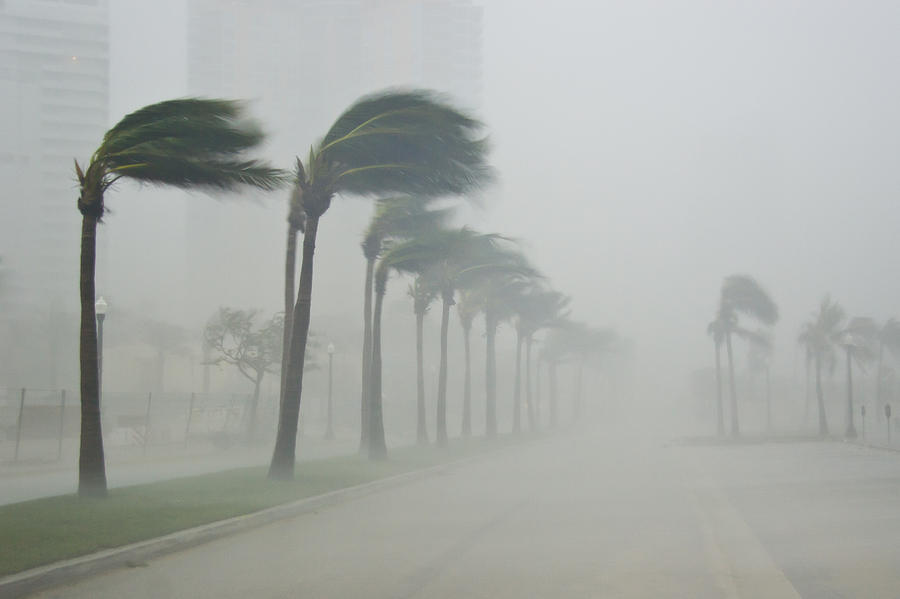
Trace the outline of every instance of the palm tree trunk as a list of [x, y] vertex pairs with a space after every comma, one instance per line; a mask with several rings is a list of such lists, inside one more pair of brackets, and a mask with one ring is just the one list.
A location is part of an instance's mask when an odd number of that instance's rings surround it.
[[279, 403], [283, 402], [286, 380], [290, 359], [290, 342], [292, 331], [294, 300], [294, 291], [296, 264], [297, 228], [289, 223], [287, 235], [285, 259], [285, 271], [283, 339], [280, 378], [280, 384]]
[[738, 410], [737, 405], [736, 388], [734, 372], [734, 367], [732, 347], [731, 336], [730, 332], [726, 332], [726, 345], [729, 370], [730, 397], [731, 411], [731, 436], [737, 436], [740, 434], [739, 429]]
[[463, 412], [461, 431], [463, 437], [471, 437], [471, 368], [470, 339], [471, 325], [465, 326], [464, 324], [463, 328], [464, 350], [464, 389]]
[[558, 423], [557, 389], [557, 381], [556, 362], [548, 362], [548, 373], [549, 377], [548, 386], [550, 409], [550, 421], [551, 427], [555, 428]]
[[514, 384], [513, 409], [513, 426], [512, 431], [515, 435], [521, 432], [521, 408], [520, 404], [521, 386], [521, 358], [523, 341], [521, 333], [517, 329], [516, 350], [515, 379]]
[[429, 441], [427, 429], [424, 376], [424, 358], [423, 354], [424, 338], [424, 319], [425, 313], [423, 309], [416, 312], [416, 342], [417, 364], [417, 445], [427, 445]]
[[375, 304], [373, 322], [372, 345], [372, 358], [369, 376], [370, 380], [368, 421], [369, 426], [368, 443], [368, 456], [370, 460], [383, 460], [387, 458], [387, 451], [383, 421], [382, 390], [382, 349], [381, 338], [383, 303], [386, 287], [386, 278], [382, 281], [380, 277], [375, 286]]
[[854, 423], [853, 400], [852, 356], [852, 351], [849, 345], [846, 349], [847, 375], [847, 423], [845, 435], [848, 438], [856, 438], [857, 434]]
[[485, 377], [486, 397], [486, 436], [490, 438], [496, 437], [497, 433], [496, 388], [496, 363], [495, 348], [497, 321], [495, 317], [487, 311], [485, 312], [486, 338]]
[[525, 340], [525, 376], [524, 380], [525, 388], [525, 395], [526, 405], [529, 423], [529, 432], [536, 433], [537, 429], [535, 410], [533, 403], [531, 384], [531, 360], [532, 338], [529, 334]]
[[80, 335], [80, 371], [81, 417], [78, 490], [79, 496], [101, 497], [107, 495], [107, 486], [101, 422], [99, 387], [99, 373], [95, 303], [95, 277], [97, 217], [84, 214], [82, 228], [80, 268], [80, 290], [81, 312]]
[[828, 435], [828, 427], [821, 380], [821, 355], [816, 355], [815, 360], [815, 379], [818, 411], [819, 431], [819, 435], [824, 437]]
[[448, 441], [446, 412], [447, 408], [446, 396], [447, 388], [447, 351], [450, 307], [453, 303], [453, 290], [442, 293], [442, 305], [440, 351], [439, 375], [438, 388], [436, 434], [438, 446], [446, 448]]
[[375, 257], [367, 257], [364, 292], [364, 328], [362, 358], [362, 371], [360, 412], [360, 440], [359, 451], [361, 455], [368, 453], [368, 440], [369, 430], [368, 415], [370, 402], [368, 396], [370, 385], [370, 376], [372, 344], [372, 301]]
[[811, 359], [807, 353], [805, 368], [805, 398], [804, 413], [803, 428], [805, 429], [808, 423], [809, 417], [809, 407], [812, 393], [811, 392]]
[[716, 384], [717, 412], [717, 433], [719, 437], [723, 437], [725, 433], [723, 396], [722, 391], [721, 363], [720, 356], [721, 343], [714, 343], [715, 347]]
[[319, 217], [308, 215], [304, 237], [299, 286], [296, 303], [294, 307], [289, 348], [289, 357], [284, 396], [280, 403], [279, 418], [275, 446], [268, 474], [269, 478], [287, 480], [293, 478], [296, 454], [297, 432], [299, 421], [306, 344], [309, 332], [314, 254]]

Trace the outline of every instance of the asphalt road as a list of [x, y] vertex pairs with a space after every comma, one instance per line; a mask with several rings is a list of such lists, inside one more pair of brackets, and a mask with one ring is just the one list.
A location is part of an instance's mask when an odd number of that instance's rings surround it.
[[101, 575], [37, 595], [46, 598], [295, 598], [530, 597], [763, 598], [900, 597], [900, 455], [835, 443], [809, 443], [707, 447], [672, 446], [582, 435], [542, 441], [403, 485], [128, 568]]

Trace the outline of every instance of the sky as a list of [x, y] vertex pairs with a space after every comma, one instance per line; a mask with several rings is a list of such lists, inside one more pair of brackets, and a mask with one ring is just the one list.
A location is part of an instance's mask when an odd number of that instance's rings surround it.
[[[722, 277], [741, 272], [758, 278], [780, 306], [782, 318], [776, 329], [776, 361], [784, 371], [794, 367], [796, 331], [827, 292], [854, 314], [884, 318], [898, 314], [900, 261], [894, 241], [900, 225], [898, 155], [898, 80], [900, 5], [887, 1], [800, 1], [725, 2], [708, 0], [602, 2], [484, 0], [484, 118], [490, 131], [500, 182], [489, 193], [480, 227], [517, 237], [558, 289], [572, 295], [574, 318], [614, 327], [635, 343], [640, 367], [660, 373], [660, 386], [683, 386], [687, 371], [712, 363], [712, 348], [704, 329], [714, 315]], [[184, 93], [186, 84], [183, 1], [111, 0], [111, 120], [141, 105]], [[363, 261], [329, 249], [359, 235], [369, 209], [357, 200], [337, 203], [325, 222], [331, 240], [320, 243], [322, 294], [315, 310], [356, 311]], [[108, 231], [111, 245], [151, 243], [168, 234], [174, 243], [185, 233], [174, 207], [184, 199], [177, 194], [160, 194], [154, 203], [109, 202], [123, 223]], [[162, 263], [180, 260], [164, 243], [155, 249]], [[346, 285], [353, 289], [345, 301], [327, 293]], [[148, 264], [146, 278], [164, 277], [164, 268]], [[275, 279], [281, 271], [279, 255], [268, 267]], [[360, 274], [345, 283], [329, 272]]]

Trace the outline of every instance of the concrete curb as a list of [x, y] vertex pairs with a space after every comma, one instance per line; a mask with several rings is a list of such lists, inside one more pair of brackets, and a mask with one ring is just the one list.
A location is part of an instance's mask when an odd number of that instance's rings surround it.
[[179, 531], [163, 536], [38, 567], [5, 577], [0, 578], [0, 597], [12, 599], [119, 567], [135, 565], [149, 559], [185, 549], [280, 520], [308, 513], [321, 508], [352, 500], [385, 489], [398, 486], [473, 462], [497, 455], [514, 447], [519, 447], [528, 443], [516, 443], [476, 455], [438, 465], [399, 474], [305, 498], [293, 502]]

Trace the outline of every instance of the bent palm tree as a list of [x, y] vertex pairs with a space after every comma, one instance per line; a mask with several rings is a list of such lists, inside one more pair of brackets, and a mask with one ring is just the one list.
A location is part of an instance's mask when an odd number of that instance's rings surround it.
[[417, 434], [417, 444], [424, 445], [428, 443], [425, 397], [424, 376], [424, 319], [432, 303], [437, 296], [438, 290], [425, 273], [419, 273], [409, 288], [408, 293], [413, 300], [413, 308], [416, 319], [416, 381], [417, 395], [416, 412]]
[[827, 366], [830, 371], [834, 369], [835, 362], [834, 347], [840, 340], [846, 317], [844, 310], [838, 303], [833, 301], [829, 296], [825, 296], [822, 301], [818, 310], [812, 315], [811, 320], [804, 324], [798, 337], [798, 341], [806, 347], [808, 354], [812, 356], [815, 368], [815, 384], [817, 400], [819, 431], [820, 436], [828, 436], [828, 426], [821, 379], [821, 373], [823, 366]]
[[480, 135], [481, 123], [458, 110], [436, 95], [425, 91], [390, 91], [361, 98], [341, 115], [319, 143], [311, 148], [307, 162], [297, 169], [297, 182], [301, 192], [306, 220], [299, 286], [293, 316], [285, 388], [279, 412], [277, 437], [269, 472], [269, 478], [288, 479], [293, 477], [303, 374], [303, 358], [309, 327], [314, 253], [319, 220], [329, 207], [335, 194], [365, 195], [399, 193], [421, 196], [460, 195], [479, 187], [490, 179], [491, 172], [485, 161], [488, 145]]
[[719, 309], [716, 320], [720, 322], [723, 329], [729, 367], [729, 374], [731, 414], [731, 434], [736, 437], [739, 433], [739, 426], [732, 343], [732, 334], [745, 338], [753, 337], [753, 333], [739, 326], [739, 317], [743, 314], [771, 327], [778, 319], [778, 308], [764, 289], [753, 278], [743, 275], [733, 275], [725, 278], [721, 290]]
[[464, 378], [463, 411], [461, 427], [461, 436], [466, 437], [471, 437], [471, 360], [470, 341], [471, 329], [475, 318], [481, 310], [481, 306], [478, 295], [470, 289], [465, 289], [460, 291], [460, 299], [457, 303], [457, 312], [463, 333], [464, 349]]
[[876, 414], [883, 414], [882, 391], [882, 386], [884, 378], [884, 370], [883, 366], [884, 358], [884, 349], [888, 348], [894, 356], [900, 356], [900, 322], [892, 317], [882, 325], [877, 333], [878, 351], [876, 377]]
[[[378, 200], [373, 217], [365, 233], [361, 246], [366, 262], [364, 309], [364, 328], [362, 358], [361, 424], [360, 453], [367, 453], [368, 425], [368, 403], [367, 394], [370, 384], [368, 378], [371, 359], [372, 329], [372, 308], [373, 276], [376, 261], [384, 249], [385, 242], [394, 239], [407, 239], [421, 232], [444, 226], [453, 214], [453, 209], [429, 209], [430, 198], [402, 196]], [[423, 305], [416, 303], [417, 315], [418, 336], [416, 341], [421, 345], [421, 328], [428, 302]], [[424, 415], [424, 383], [420, 367], [420, 387], [419, 400], [422, 410], [420, 415]], [[420, 443], [428, 441], [423, 422], [419, 424], [418, 439]]]
[[727, 325], [721, 318], [722, 314], [718, 314], [716, 319], [709, 323], [707, 328], [707, 332], [713, 339], [715, 350], [715, 362], [717, 413], [717, 433], [721, 438], [725, 434], [721, 368], [721, 347], [724, 341]]
[[852, 364], [855, 360], [860, 367], [872, 361], [874, 354], [873, 346], [879, 331], [875, 323], [871, 318], [863, 317], [856, 317], [851, 319], [846, 328], [841, 332], [838, 343], [845, 353], [846, 359], [847, 385], [847, 418], [845, 436], [849, 438], [856, 438], [857, 434], [854, 423], [853, 398], [853, 379]]
[[95, 295], [96, 229], [106, 210], [104, 195], [120, 178], [189, 189], [226, 190], [245, 185], [271, 190], [283, 182], [283, 173], [263, 163], [246, 157], [245, 153], [261, 144], [264, 135], [256, 123], [246, 118], [243, 105], [235, 101], [204, 99], [178, 99], [150, 105], [128, 115], [107, 132], [86, 168], [74, 162], [80, 190], [77, 206], [82, 216], [80, 276], [81, 323], [80, 338], [81, 412], [81, 439], [79, 461], [79, 494], [83, 496], [102, 496], [106, 494], [106, 481], [100, 418]]

